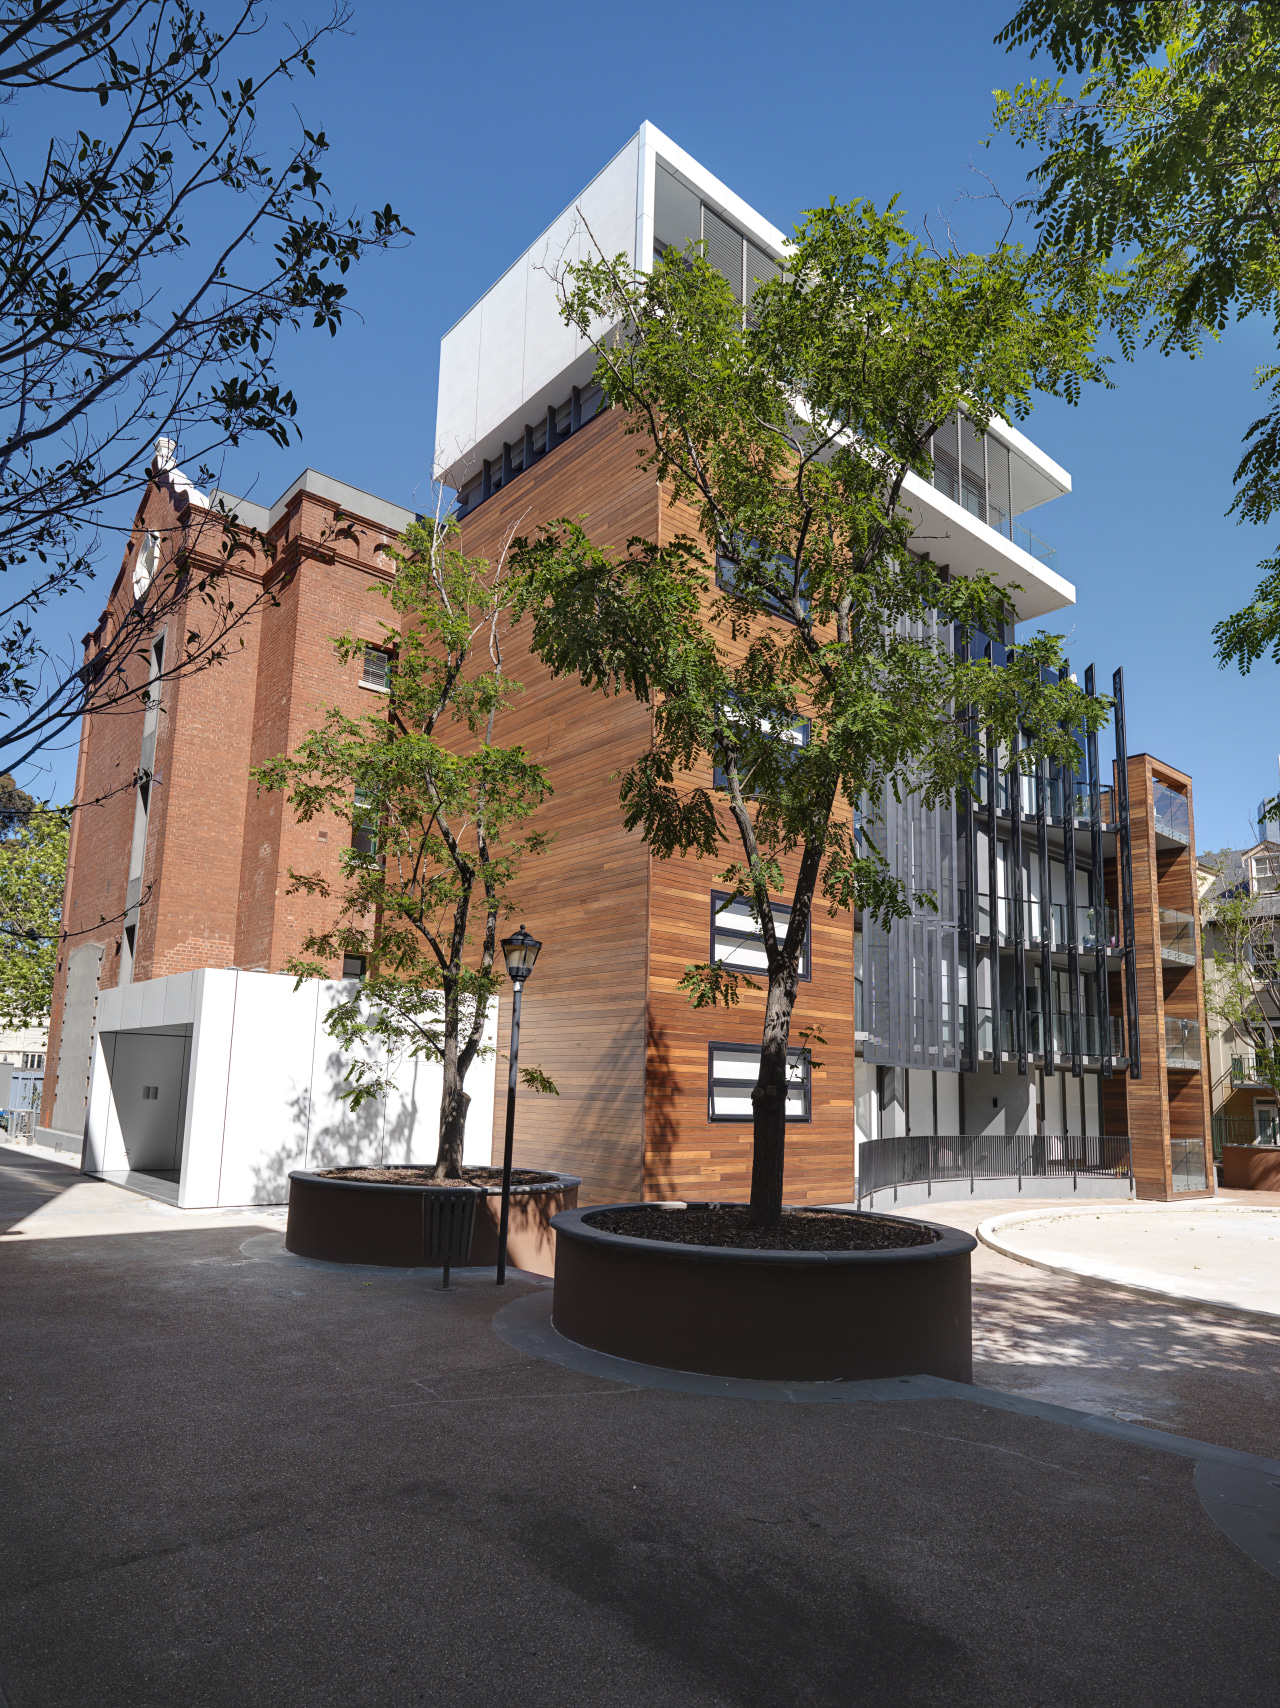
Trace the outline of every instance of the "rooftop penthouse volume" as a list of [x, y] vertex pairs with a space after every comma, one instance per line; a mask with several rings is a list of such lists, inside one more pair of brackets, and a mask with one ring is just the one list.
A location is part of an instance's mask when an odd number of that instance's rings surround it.
[[[604, 400], [593, 380], [596, 358], [592, 344], [562, 319], [555, 278], [565, 266], [594, 256], [627, 255], [637, 269], [647, 270], [665, 249], [698, 242], [746, 307], [758, 285], [774, 275], [789, 246], [787, 236], [648, 122], [442, 338], [434, 473], [457, 491], [465, 516], [594, 419]], [[961, 576], [987, 570], [999, 584], [1012, 586], [1019, 620], [1037, 619], [1075, 603], [1075, 587], [1058, 573], [1056, 553], [1023, 518], [1071, 489], [1071, 476], [1015, 427], [1001, 420], [981, 436], [963, 416], [949, 420], [934, 437], [932, 482], [909, 473], [902, 489], [916, 519], [911, 546]]]

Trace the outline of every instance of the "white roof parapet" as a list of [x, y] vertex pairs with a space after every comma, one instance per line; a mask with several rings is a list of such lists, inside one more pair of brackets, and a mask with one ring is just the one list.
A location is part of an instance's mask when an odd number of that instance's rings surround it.
[[589, 342], [562, 321], [553, 274], [564, 264], [597, 255], [627, 254], [635, 268], [648, 269], [653, 259], [656, 174], [659, 161], [681, 183], [767, 251], [780, 255], [789, 244], [786, 236], [647, 120], [592, 181], [442, 338], [435, 464], [436, 476], [457, 489], [488, 460], [500, 458], [503, 444], [518, 442], [526, 423], [537, 425], [549, 406], [563, 403], [574, 387], [589, 384], [596, 357]]
[[[588, 386], [596, 364], [593, 346], [561, 318], [554, 275], [562, 265], [594, 255], [626, 254], [640, 271], [652, 267], [658, 207], [658, 169], [665, 169], [663, 206], [669, 210], [688, 192], [735, 227], [762, 251], [781, 258], [791, 240], [647, 120], [605, 167], [442, 338], [434, 472], [437, 478], [458, 491], [476, 479], [486, 462], [497, 468], [507, 445], [514, 447], [576, 388]], [[1073, 605], [1076, 589], [1050, 566], [911, 474], [903, 493], [919, 519], [912, 546], [961, 575], [988, 569], [1002, 586], [1017, 582], [1020, 622]], [[1011, 448], [1012, 511], [1015, 517], [1072, 489], [1071, 475], [1009, 422], [992, 422], [997, 436]]]
[[298, 492], [305, 491], [333, 502], [346, 512], [380, 525], [390, 533], [399, 534], [420, 518], [417, 513], [309, 468], [302, 472], [270, 508], [235, 496], [220, 489], [211, 490], [206, 506], [213, 511], [221, 504], [229, 515], [237, 516], [241, 524], [265, 533], [279, 521]]

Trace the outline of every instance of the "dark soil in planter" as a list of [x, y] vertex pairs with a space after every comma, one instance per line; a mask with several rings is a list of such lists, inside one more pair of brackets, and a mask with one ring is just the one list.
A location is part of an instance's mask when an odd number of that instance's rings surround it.
[[[437, 1186], [456, 1189], [468, 1186], [487, 1188], [501, 1185], [502, 1169], [492, 1167], [464, 1166], [461, 1179], [451, 1178], [436, 1180], [433, 1168], [406, 1165], [385, 1167], [375, 1166], [334, 1168], [316, 1171], [319, 1177], [351, 1180], [357, 1182]], [[540, 1171], [513, 1169], [511, 1179], [512, 1187], [536, 1186], [557, 1182], [557, 1175]]]
[[779, 1230], [754, 1230], [749, 1227], [749, 1206], [742, 1204], [710, 1204], [682, 1209], [658, 1206], [640, 1206], [604, 1211], [584, 1217], [586, 1224], [606, 1232], [660, 1242], [702, 1246], [775, 1251], [846, 1251], [898, 1249], [934, 1243], [940, 1236], [928, 1228], [870, 1214], [857, 1214], [801, 1209], [785, 1210]]

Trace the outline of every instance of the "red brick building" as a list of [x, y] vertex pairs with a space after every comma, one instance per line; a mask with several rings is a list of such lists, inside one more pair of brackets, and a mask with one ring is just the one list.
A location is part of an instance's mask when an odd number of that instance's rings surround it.
[[[321, 818], [300, 827], [279, 796], [259, 796], [248, 771], [296, 743], [330, 704], [359, 716], [371, 703], [359, 656], [343, 665], [332, 638], [348, 632], [376, 643], [391, 612], [379, 592], [390, 576], [382, 551], [414, 518], [413, 513], [307, 469], [269, 509], [214, 493], [205, 498], [163, 457], [155, 463], [99, 627], [86, 640], [86, 663], [139, 602], [153, 606], [178, 560], [189, 562], [191, 594], [168, 607], [164, 624], [147, 626], [133, 667], [139, 689], [158, 674], [160, 693], [149, 708], [140, 698], [83, 719], [75, 800], [86, 804], [73, 821], [64, 914], [65, 937], [54, 990], [42, 1126], [78, 1141], [85, 1110], [96, 991], [203, 967], [279, 970], [321, 919], [316, 902], [286, 893], [290, 865], [333, 876], [350, 827]], [[196, 589], [200, 572], [216, 570], [243, 619], [228, 634], [224, 657], [210, 668], [166, 679], [190, 630], [208, 631], [213, 617]], [[228, 553], [222, 509], [239, 517], [238, 541]]]

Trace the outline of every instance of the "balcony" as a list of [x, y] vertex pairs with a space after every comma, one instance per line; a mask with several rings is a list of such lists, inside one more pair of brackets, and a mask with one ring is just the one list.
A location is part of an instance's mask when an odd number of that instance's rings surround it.
[[1158, 833], [1186, 845], [1190, 842], [1189, 804], [1185, 796], [1153, 780], [1153, 800], [1155, 827]]
[[1193, 915], [1162, 907], [1159, 911], [1161, 940], [1161, 960], [1166, 963], [1194, 966], [1196, 962], [1196, 942], [1195, 923]]
[[[1093, 952], [1100, 946], [1111, 952], [1119, 952], [1120, 943], [1116, 910], [1076, 906], [1077, 947], [1082, 951]], [[1050, 905], [1051, 946], [1054, 951], [1065, 953], [1069, 947], [1067, 936], [1067, 909], [1065, 904]], [[1037, 900], [1028, 899], [1023, 902], [1025, 944], [1031, 949], [1039, 947], [1041, 931], [1041, 905]], [[1012, 942], [1012, 903], [1008, 897], [997, 896], [1000, 942], [1006, 945]], [[978, 906], [978, 935], [981, 940], [991, 940], [990, 896], [979, 893]]]
[[1199, 1070], [1201, 1063], [1201, 1028], [1198, 1020], [1184, 1019], [1167, 1016], [1165, 1022], [1165, 1046], [1167, 1067], [1174, 1070], [1185, 1071]]
[[[1077, 822], [1090, 823], [1092, 808], [1090, 790], [1073, 777], [1051, 774], [1047, 781], [1046, 814], [1051, 822], [1062, 823], [1070, 807]], [[1019, 795], [1024, 819], [1035, 817], [1037, 810], [1035, 777], [1021, 776]], [[998, 773], [996, 781], [997, 812], [1002, 816], [1010, 816], [1011, 780], [1007, 773]], [[1106, 827], [1116, 822], [1114, 791], [1109, 786], [1099, 789], [1100, 822]], [[977, 772], [974, 794], [975, 805], [985, 808], [988, 798], [986, 765]]]
[[1026, 508], [1029, 502], [1042, 502], [1039, 482], [1023, 458], [992, 431], [980, 437], [966, 415], [951, 416], [932, 438], [933, 486], [956, 505], [1007, 539], [1056, 575], [1058, 567], [1056, 551], [1015, 518], [1014, 510]]
[[[1082, 1013], [1079, 1020], [1082, 1056], [1100, 1059], [1102, 1034], [1096, 1015]], [[1055, 1054], [1066, 1059], [1072, 1053], [1070, 1015], [1054, 1013], [1052, 1030]], [[1027, 1053], [1034, 1056], [1043, 1055], [1044, 1016], [1035, 1010], [1027, 1013]], [[1014, 1009], [1010, 1007], [1002, 1011], [1001, 1054], [1009, 1058], [1017, 1053]], [[1122, 1061], [1127, 1059], [1121, 1015], [1112, 1015], [1107, 1018], [1112, 1060]], [[978, 1048], [981, 1055], [992, 1055], [992, 1010], [988, 1007], [978, 1007]], [[967, 1014], [961, 1010], [961, 1043], [967, 1039]]]

